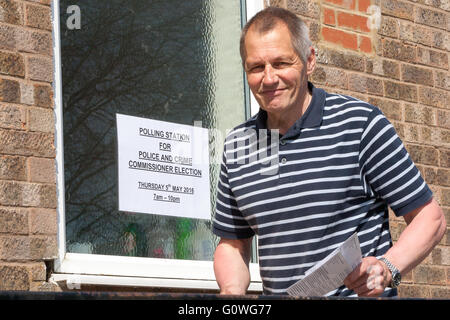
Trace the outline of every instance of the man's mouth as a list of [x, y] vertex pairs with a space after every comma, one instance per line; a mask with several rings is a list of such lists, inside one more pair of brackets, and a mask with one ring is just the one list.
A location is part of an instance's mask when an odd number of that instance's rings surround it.
[[282, 93], [285, 89], [286, 88], [278, 88], [276, 89], [268, 89], [261, 91], [261, 94], [265, 96], [276, 96]]

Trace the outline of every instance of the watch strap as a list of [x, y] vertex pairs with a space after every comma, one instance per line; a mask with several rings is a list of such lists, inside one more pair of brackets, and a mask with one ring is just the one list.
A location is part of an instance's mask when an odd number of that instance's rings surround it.
[[401, 276], [400, 272], [397, 267], [394, 266], [389, 260], [384, 257], [382, 257], [378, 259], [384, 262], [390, 271], [391, 273], [391, 282], [390, 286], [393, 288], [395, 288], [399, 286], [401, 280]]

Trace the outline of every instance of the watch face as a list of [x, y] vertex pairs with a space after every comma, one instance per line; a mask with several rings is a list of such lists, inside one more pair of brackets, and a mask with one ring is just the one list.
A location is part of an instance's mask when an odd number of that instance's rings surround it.
[[393, 287], [397, 287], [400, 284], [401, 280], [401, 274], [399, 272], [395, 272], [397, 273], [392, 274], [392, 281]]

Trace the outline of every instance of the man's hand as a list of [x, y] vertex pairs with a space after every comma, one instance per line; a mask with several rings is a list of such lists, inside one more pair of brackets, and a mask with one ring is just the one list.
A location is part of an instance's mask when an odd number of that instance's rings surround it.
[[362, 259], [362, 262], [345, 278], [344, 283], [347, 288], [352, 290], [361, 297], [376, 297], [381, 295], [386, 287], [391, 283], [391, 273], [384, 263], [374, 257], [367, 257]]

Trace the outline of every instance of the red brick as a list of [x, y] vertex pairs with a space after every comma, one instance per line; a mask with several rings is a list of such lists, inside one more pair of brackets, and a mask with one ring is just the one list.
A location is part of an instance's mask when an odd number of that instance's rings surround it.
[[349, 9], [354, 10], [356, 6], [356, 0], [325, 0], [322, 2], [327, 3], [328, 3], [336, 5]]
[[349, 28], [357, 31], [370, 32], [370, 30], [367, 25], [367, 22], [368, 18], [360, 15], [352, 14], [345, 12], [338, 11], [337, 14], [337, 21], [339, 26]]
[[323, 13], [323, 23], [327, 25], [331, 25], [334, 26], [336, 25], [335, 12], [333, 9], [328, 8], [324, 8]]
[[357, 50], [357, 38], [356, 34], [349, 33], [341, 30], [329, 28], [327, 27], [323, 27], [322, 30], [322, 35], [324, 40], [330, 42], [337, 44], [347, 49]]
[[368, 9], [371, 4], [371, 1], [373, 0], [358, 0], [358, 10], [362, 12], [367, 12]]
[[362, 35], [358, 36], [359, 40], [359, 47], [360, 51], [367, 53], [371, 53], [372, 51], [372, 42], [370, 38], [369, 37], [361, 36]]

